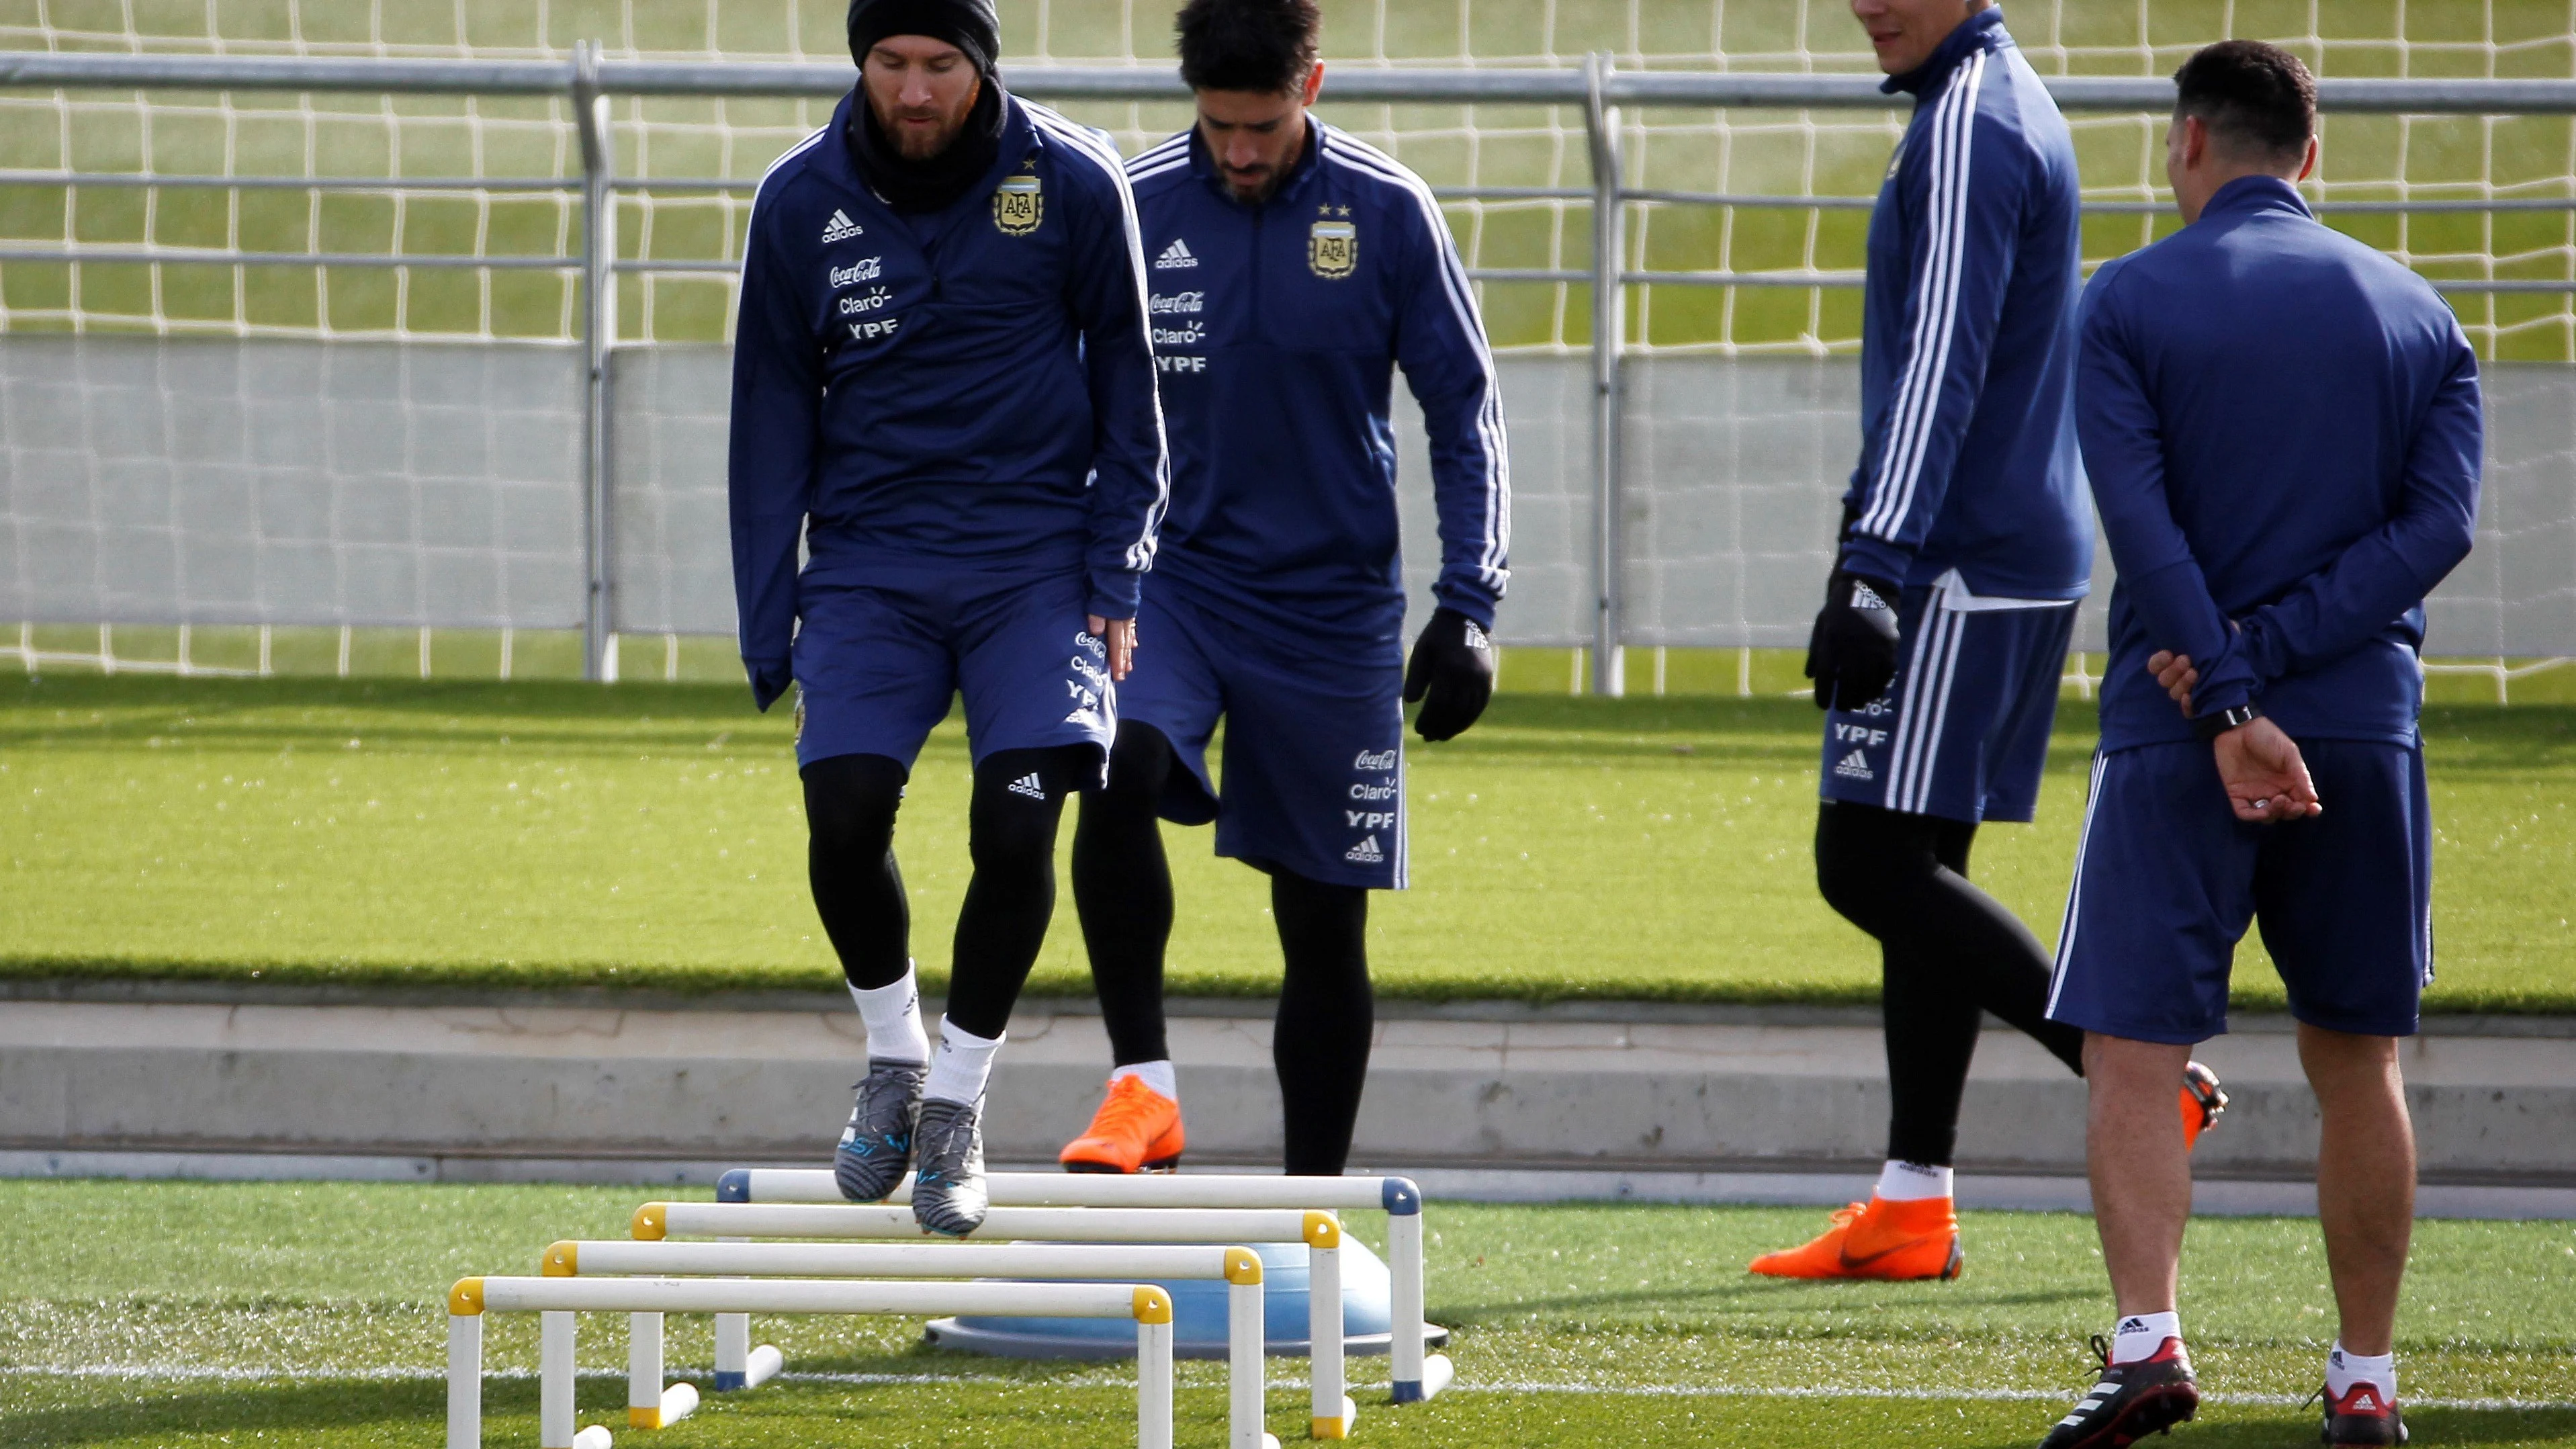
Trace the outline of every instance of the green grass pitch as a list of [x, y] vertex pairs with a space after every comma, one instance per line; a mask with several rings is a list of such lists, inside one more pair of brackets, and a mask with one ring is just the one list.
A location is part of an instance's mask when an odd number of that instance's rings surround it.
[[[837, 977], [805, 892], [803, 813], [783, 714], [754, 715], [739, 686], [297, 680], [226, 681], [51, 676], [0, 684], [0, 969], [17, 976], [169, 976], [495, 985], [832, 986]], [[1373, 968], [1390, 997], [1865, 1002], [1875, 997], [1876, 954], [1816, 899], [1809, 848], [1819, 747], [1814, 709], [1788, 698], [1580, 699], [1508, 694], [1459, 742], [1409, 749], [1414, 889], [1378, 897], [1371, 916]], [[2576, 708], [2441, 705], [2425, 716], [2437, 826], [2436, 922], [2441, 976], [2427, 1003], [2438, 1010], [2576, 1010], [2576, 943], [2566, 883], [2576, 876]], [[1179, 903], [1170, 979], [1178, 993], [1259, 996], [1276, 987], [1277, 957], [1260, 876], [1213, 855], [1209, 831], [1168, 831]], [[2072, 856], [2093, 717], [2075, 700], [2062, 711], [2038, 823], [1983, 831], [1974, 873], [2041, 933], [2053, 937]], [[965, 877], [966, 742], [952, 720], [923, 753], [896, 840], [915, 905], [915, 953], [935, 988]], [[1069, 900], [1064, 897], [1031, 990], [1080, 996], [1089, 988]], [[2237, 972], [2241, 1002], [2277, 1005], [2277, 983], [2250, 941]]]
[[[1431, 1405], [1395, 1412], [1383, 1404], [1383, 1359], [1353, 1360], [1361, 1445], [1546, 1446], [1738, 1443], [1805, 1449], [1866, 1443], [2026, 1447], [2091, 1382], [2082, 1341], [2111, 1315], [2087, 1219], [2056, 1214], [1968, 1214], [1966, 1274], [1949, 1285], [1784, 1284], [1747, 1277], [1743, 1262], [1815, 1229], [1814, 1210], [1624, 1206], [1494, 1207], [1433, 1204], [1426, 1285], [1431, 1318], [1454, 1328], [1459, 1384]], [[313, 1184], [212, 1185], [0, 1181], [0, 1441], [14, 1445], [434, 1445], [442, 1424], [443, 1288], [468, 1273], [525, 1272], [556, 1237], [617, 1236], [644, 1189]], [[911, 1321], [764, 1317], [756, 1329], [788, 1352], [790, 1378], [741, 1397], [711, 1395], [696, 1418], [637, 1441], [680, 1448], [795, 1445], [1108, 1446], [1132, 1433], [1132, 1372], [1121, 1367], [1019, 1364], [923, 1350]], [[2423, 1222], [2398, 1341], [2418, 1444], [2576, 1445], [2576, 1404], [2566, 1367], [2576, 1336], [2576, 1230], [2564, 1223]], [[2242, 1218], [2196, 1223], [2186, 1249], [2183, 1307], [2209, 1404], [2175, 1444], [2247, 1446], [2314, 1443], [2309, 1394], [2330, 1332], [2321, 1245], [2311, 1221]], [[533, 1443], [535, 1324], [525, 1315], [496, 1316], [490, 1333], [486, 1402], [490, 1443]], [[581, 1334], [581, 1415], [622, 1430], [624, 1325], [590, 1314]], [[1222, 1366], [1182, 1365], [1179, 1440], [1208, 1445], [1222, 1437]], [[674, 1376], [704, 1378], [712, 1355], [707, 1319], [674, 1317], [669, 1348]], [[1304, 1412], [1297, 1363], [1282, 1360], [1273, 1379], [1271, 1426], [1288, 1440]]]

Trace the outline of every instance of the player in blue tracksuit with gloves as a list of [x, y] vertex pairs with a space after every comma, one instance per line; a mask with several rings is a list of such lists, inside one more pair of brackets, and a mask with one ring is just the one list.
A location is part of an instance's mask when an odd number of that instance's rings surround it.
[[2255, 41], [2207, 47], [2181, 68], [2166, 167], [2186, 226], [2172, 237], [2100, 268], [2086, 292], [2076, 398], [2083, 454], [2118, 576], [2101, 707], [2102, 735], [2048, 1013], [2087, 1032], [2092, 1196], [2119, 1317], [2102, 1380], [2046, 1439], [2046, 1449], [2123, 1444], [2191, 1414], [2198, 1399], [2175, 1304], [2178, 1258], [2192, 1194], [2187, 1158], [2156, 1098], [2192, 1044], [2226, 1031], [2231, 953], [2257, 920], [2297, 1020], [2300, 1055], [2320, 1108], [2319, 1213], [2340, 1324], [2324, 1373], [2325, 1443], [2402, 1443], [2391, 1338], [2411, 1223], [2415, 1155], [2397, 1055], [2431, 974], [2431, 831], [2418, 723], [2425, 598], [2472, 545], [2484, 438], [2476, 355], [2435, 288], [2394, 260], [2315, 221], [2292, 185], [2315, 165], [2315, 82], [2295, 56]]
[[[1151, 565], [1167, 484], [1135, 213], [1117, 153], [1105, 137], [1005, 93], [994, 72], [999, 25], [990, 0], [855, 0], [847, 24], [861, 81], [826, 125], [776, 162], [757, 190], [743, 265], [731, 422], [730, 499], [741, 644], [756, 700], [764, 709], [794, 683], [815, 903], [868, 1029], [868, 1068], [836, 1160], [843, 1193], [872, 1201], [895, 1187], [920, 1141], [914, 1213], [927, 1230], [964, 1234], [983, 1221], [981, 1102], [991, 1062], [1053, 909], [1053, 845], [1065, 793], [1100, 784], [1115, 726], [1114, 681], [1129, 668], [1139, 578]], [[908, 948], [909, 910], [891, 846], [895, 817], [917, 750], [961, 692], [975, 765], [969, 829], [974, 869], [957, 924], [947, 1016], [935, 1061], [921, 1023]]]
[[[1182, 73], [1197, 95], [1198, 124], [1130, 162], [1149, 257], [1150, 306], [1174, 466], [1173, 505], [1138, 624], [1150, 653], [1124, 687], [1109, 788], [1083, 801], [1073, 854], [1074, 887], [1117, 1068], [1098, 1116], [1062, 1156], [1076, 1170], [1129, 1171], [1174, 1160], [1184, 1144], [1160, 994], [1173, 895], [1156, 819], [1216, 824], [1216, 850], [1266, 871], [1286, 965], [1272, 1052], [1283, 1092], [1288, 1172], [1342, 1172], [1366, 1072], [1373, 1012], [1364, 943], [1368, 891], [1406, 885], [1402, 700], [1423, 700], [1416, 728], [1434, 742], [1466, 730], [1490, 698], [1494, 662], [1486, 637], [1506, 581], [1510, 485], [1495, 369], [1467, 277], [1428, 187], [1399, 163], [1307, 114], [1322, 80], [1313, 0], [1193, 0], [1177, 17]], [[1442, 551], [1434, 612], [1405, 664], [1390, 389], [1398, 370], [1424, 408]], [[1221, 785], [1206, 757], [1220, 717], [1225, 727]]]
[[[1962, 1260], [1951, 1182], [1960, 1103], [1985, 1012], [2025, 1031], [2079, 1073], [2081, 1034], [2044, 1019], [2049, 955], [2028, 927], [1966, 878], [1979, 822], [2032, 819], [2077, 602], [2088, 590], [2093, 548], [2070, 414], [2080, 270], [2079, 179], [2069, 130], [1989, 0], [1853, 0], [1891, 92], [1916, 100], [1870, 219], [1861, 360], [1863, 449], [1845, 499], [1839, 550], [1806, 664], [1826, 721], [1815, 859], [1825, 901], [1880, 942], [1891, 1113], [1886, 1161], [1874, 1195], [1809, 1243], [1755, 1260], [1751, 1271], [1782, 1277], [1900, 1279], [1954, 1277]], [[2181, 1109], [2196, 1132], [2224, 1102], [2205, 1070], [2182, 1088]]]

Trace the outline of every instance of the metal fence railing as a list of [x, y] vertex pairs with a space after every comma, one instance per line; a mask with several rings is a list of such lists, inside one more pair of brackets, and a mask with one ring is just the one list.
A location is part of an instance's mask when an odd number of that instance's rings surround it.
[[[185, 90], [544, 97], [569, 101], [580, 140], [580, 175], [448, 178], [189, 175], [73, 170], [0, 172], [0, 186], [133, 187], [357, 193], [454, 192], [579, 194], [581, 220], [570, 247], [550, 254], [283, 251], [117, 244], [0, 244], [0, 263], [549, 271], [576, 276], [580, 295], [582, 540], [586, 671], [594, 678], [608, 670], [617, 580], [609, 456], [618, 276], [732, 272], [730, 260], [621, 258], [616, 239], [618, 196], [632, 192], [749, 191], [757, 181], [725, 178], [639, 179], [618, 174], [608, 104], [612, 97], [830, 98], [848, 91], [854, 74], [845, 64], [736, 63], [698, 64], [609, 59], [586, 42], [566, 61], [491, 61], [54, 53], [0, 53], [0, 88]], [[1651, 269], [1631, 264], [1627, 221], [1646, 207], [1866, 210], [1873, 198], [1692, 191], [1631, 186], [1623, 179], [1622, 108], [1890, 109], [1906, 102], [1882, 93], [1874, 76], [1621, 71], [1599, 54], [1577, 69], [1336, 68], [1331, 81], [1335, 101], [1565, 106], [1582, 114], [1590, 186], [1458, 188], [1437, 193], [1450, 201], [1561, 200], [1590, 206], [1592, 255], [1586, 268], [1479, 268], [1470, 274], [1483, 283], [1560, 283], [1589, 291], [1592, 322], [1587, 408], [1590, 541], [1585, 553], [1593, 689], [1618, 694], [1623, 623], [1621, 536], [1626, 289], [1637, 286], [1847, 288], [1860, 285], [1858, 271]], [[2319, 94], [2327, 111], [2415, 115], [2576, 115], [2576, 80], [2325, 80]], [[1014, 91], [1047, 100], [1176, 101], [1188, 94], [1169, 68], [1009, 67], [1005, 78]], [[2047, 84], [2066, 110], [2141, 113], [2169, 109], [2174, 90], [2162, 79], [2059, 77]], [[2576, 196], [2327, 202], [2319, 210], [2403, 213], [2576, 212]], [[2437, 281], [2460, 293], [2576, 292], [2576, 281], [2506, 278]], [[2131, 215], [2159, 211], [2152, 202], [2101, 200], [2088, 210]]]

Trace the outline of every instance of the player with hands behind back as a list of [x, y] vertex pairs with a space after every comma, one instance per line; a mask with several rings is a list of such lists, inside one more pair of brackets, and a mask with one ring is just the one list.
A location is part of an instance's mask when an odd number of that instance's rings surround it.
[[2302, 1062], [2320, 1108], [2319, 1212], [2340, 1331], [2324, 1365], [2322, 1438], [2329, 1445], [2404, 1443], [2391, 1338], [2413, 1216], [2414, 1148], [2397, 1055], [2431, 975], [2430, 822], [2419, 726], [2424, 597], [2470, 550], [2484, 441], [2476, 357], [2435, 288], [2398, 262], [2317, 222], [2294, 187], [2316, 164], [2315, 81], [2296, 57], [2261, 42], [2228, 41], [2202, 49], [2179, 70], [2166, 168], [2185, 226], [2167, 239], [2101, 267], [2086, 289], [2076, 411], [2086, 469], [2117, 568], [2101, 734], [2048, 1015], [2086, 1032], [2091, 1196], [2118, 1315], [2096, 1384], [2045, 1438], [2044, 1449], [2115, 1449], [2194, 1414], [2199, 1396], [2178, 1313], [2178, 1261], [2191, 1202], [2191, 1167], [2160, 1093], [2195, 1044], [2226, 1031], [2233, 946], [2256, 921], [2286, 988]]

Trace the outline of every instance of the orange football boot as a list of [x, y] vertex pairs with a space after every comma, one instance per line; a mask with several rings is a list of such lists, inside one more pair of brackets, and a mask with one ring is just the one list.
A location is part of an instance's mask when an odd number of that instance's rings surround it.
[[2186, 1063], [2179, 1095], [2179, 1103], [2187, 1152], [2196, 1146], [2198, 1137], [2215, 1125], [2230, 1101], [2214, 1072], [2202, 1064], [2194, 1061]]
[[1114, 1078], [1086, 1133], [1064, 1147], [1058, 1161], [1070, 1172], [1125, 1173], [1174, 1170], [1186, 1144], [1179, 1102], [1156, 1091], [1138, 1075]]
[[1828, 1231], [1798, 1248], [1765, 1255], [1748, 1266], [1752, 1273], [1787, 1278], [1899, 1281], [1957, 1278], [1964, 1260], [1952, 1199], [1947, 1197], [1897, 1201], [1873, 1197], [1867, 1205], [1856, 1203], [1834, 1213]]

